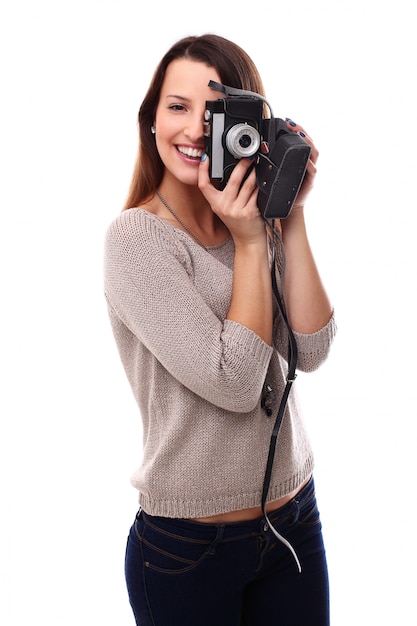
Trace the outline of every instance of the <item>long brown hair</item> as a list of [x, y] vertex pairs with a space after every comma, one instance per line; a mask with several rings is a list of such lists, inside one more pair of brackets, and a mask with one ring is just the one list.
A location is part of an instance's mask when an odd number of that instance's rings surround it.
[[157, 150], [154, 136], [151, 131], [167, 67], [173, 60], [185, 58], [194, 61], [201, 62], [217, 70], [222, 83], [232, 87], [251, 91], [264, 95], [263, 84], [255, 64], [245, 51], [236, 44], [220, 36], [213, 34], [206, 34], [201, 36], [192, 36], [181, 39], [171, 47], [162, 59], [156, 69], [138, 114], [139, 134], [139, 147], [129, 192], [123, 210], [137, 206], [149, 199], [153, 196], [162, 179], [164, 167]]

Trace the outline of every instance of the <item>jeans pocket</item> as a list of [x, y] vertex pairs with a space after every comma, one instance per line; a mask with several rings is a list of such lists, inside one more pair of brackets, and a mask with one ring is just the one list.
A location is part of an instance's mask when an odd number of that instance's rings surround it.
[[134, 528], [137, 540], [141, 543], [144, 566], [155, 571], [168, 574], [178, 574], [190, 571], [199, 566], [211, 552], [215, 539], [201, 538], [194, 536], [192, 532], [188, 532], [186, 525], [181, 529], [181, 521], [164, 519], [162, 525], [158, 525], [158, 520], [147, 515], [146, 519], [136, 520]]

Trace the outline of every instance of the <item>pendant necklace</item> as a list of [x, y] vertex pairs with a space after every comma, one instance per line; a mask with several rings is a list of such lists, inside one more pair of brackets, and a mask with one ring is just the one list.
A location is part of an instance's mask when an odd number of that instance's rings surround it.
[[189, 235], [204, 249], [207, 250], [207, 248], [200, 240], [191, 230], [180, 218], [172, 208], [168, 204], [159, 191], [160, 190], [156, 190], [157, 195], [161, 202], [165, 207], [180, 224]]

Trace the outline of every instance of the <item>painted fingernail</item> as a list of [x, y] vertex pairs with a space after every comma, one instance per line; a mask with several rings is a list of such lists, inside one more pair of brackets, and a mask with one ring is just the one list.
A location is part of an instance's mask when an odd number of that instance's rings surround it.
[[203, 162], [207, 159], [207, 155], [206, 153], [202, 153], [204, 154], [201, 156], [201, 162]]
[[289, 118], [286, 118], [286, 120], [291, 126], [295, 127], [297, 125], [294, 121]]
[[305, 138], [306, 136], [304, 132], [300, 131], [299, 134], [301, 137]]

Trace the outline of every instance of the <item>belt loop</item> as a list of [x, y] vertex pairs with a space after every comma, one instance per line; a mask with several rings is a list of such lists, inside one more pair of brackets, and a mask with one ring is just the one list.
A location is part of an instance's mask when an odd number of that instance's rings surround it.
[[209, 549], [208, 554], [210, 555], [214, 555], [216, 551], [217, 544], [220, 542], [223, 537], [225, 528], [225, 524], [218, 524], [217, 527], [217, 532], [215, 540], [214, 540]]
[[299, 519], [300, 509], [300, 502], [298, 499], [294, 499], [293, 501], [294, 515], [291, 524], [293, 524], [297, 523]]

